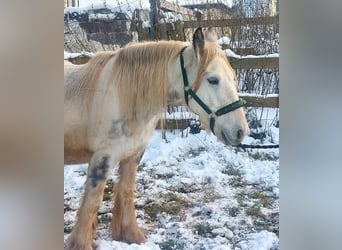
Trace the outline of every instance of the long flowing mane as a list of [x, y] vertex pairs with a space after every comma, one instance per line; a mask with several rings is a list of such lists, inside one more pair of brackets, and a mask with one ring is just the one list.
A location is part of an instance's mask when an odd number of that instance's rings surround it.
[[71, 92], [71, 95], [75, 95], [75, 93], [86, 96], [86, 103], [88, 110], [90, 110], [95, 91], [99, 82], [99, 77], [102, 71], [109, 60], [115, 56], [116, 52], [110, 51], [112, 52], [100, 52], [93, 56], [85, 66], [82, 70], [81, 79], [72, 86], [72, 90], [68, 90]]
[[162, 41], [158, 42], [151, 42], [132, 44], [118, 51], [113, 67], [112, 75], [112, 79], [117, 85], [117, 89], [120, 100], [120, 107], [128, 122], [130, 129], [133, 134], [139, 122], [143, 122], [150, 117], [160, 113], [162, 108], [166, 105], [167, 97], [168, 78], [167, 74], [169, 63], [175, 60], [179, 55], [184, 43], [172, 41]]

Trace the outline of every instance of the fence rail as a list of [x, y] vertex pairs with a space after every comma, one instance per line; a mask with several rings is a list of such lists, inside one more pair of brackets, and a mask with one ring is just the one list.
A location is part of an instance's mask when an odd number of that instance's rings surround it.
[[271, 96], [267, 97], [255, 96], [247, 96], [243, 94], [238, 95], [245, 100], [247, 101], [247, 107], [257, 107], [274, 108], [278, 108], [279, 106], [279, 96]]
[[275, 57], [273, 58], [243, 58], [239, 59], [235, 58], [229, 58], [230, 63], [233, 68], [236, 69], [262, 69], [266, 68], [275, 69], [279, 68], [279, 58]]
[[[272, 58], [237, 58], [229, 57], [229, 59], [231, 66], [235, 69], [259, 69], [266, 68], [275, 69], [279, 68], [279, 58], [276, 57]], [[71, 58], [67, 59], [74, 64], [83, 64], [88, 62], [89, 61], [91, 57], [86, 55], [81, 55], [76, 57]]]
[[272, 16], [268, 17], [263, 17], [241, 18], [233, 18], [229, 19], [213, 20], [204, 20], [194, 21], [192, 20], [188, 21], [184, 21], [184, 28], [191, 28], [201, 25], [199, 26], [208, 27], [237, 27], [249, 25], [269, 25], [278, 24], [279, 22], [279, 16]]

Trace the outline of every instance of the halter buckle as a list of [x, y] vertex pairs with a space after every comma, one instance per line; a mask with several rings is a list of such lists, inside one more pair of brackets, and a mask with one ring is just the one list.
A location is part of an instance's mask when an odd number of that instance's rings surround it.
[[213, 112], [209, 114], [209, 118], [211, 119], [212, 117], [213, 119], [217, 118], [217, 114], [216, 116], [215, 112]]

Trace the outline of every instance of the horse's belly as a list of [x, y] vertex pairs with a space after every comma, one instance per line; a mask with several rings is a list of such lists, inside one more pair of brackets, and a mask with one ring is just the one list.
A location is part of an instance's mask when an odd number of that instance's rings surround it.
[[65, 133], [64, 136], [64, 164], [75, 164], [88, 163], [92, 153], [88, 148], [85, 136], [80, 133], [80, 131], [74, 131], [74, 133], [70, 132], [71, 133]]
[[85, 150], [74, 150], [68, 151], [68, 149], [64, 149], [64, 164], [78, 164], [89, 163], [90, 157], [91, 157], [91, 153], [89, 151]]

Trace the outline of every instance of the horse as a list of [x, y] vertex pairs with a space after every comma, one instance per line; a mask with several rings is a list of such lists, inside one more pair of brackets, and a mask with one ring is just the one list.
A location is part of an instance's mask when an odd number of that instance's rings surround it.
[[66, 242], [66, 249], [92, 249], [98, 210], [101, 204], [107, 178], [110, 167], [119, 164], [118, 173], [119, 180], [114, 187], [114, 205], [111, 225], [113, 240], [139, 244], [145, 241], [145, 232], [137, 224], [134, 205], [135, 180], [137, 167], [152, 134], [167, 105], [172, 104], [187, 105], [190, 110], [198, 115], [204, 129], [215, 134], [218, 139], [226, 145], [238, 145], [249, 131], [243, 107], [246, 103], [238, 97], [237, 81], [235, 73], [216, 39], [210, 39], [216, 35], [210, 30], [206, 36], [200, 27], [194, 32], [192, 42], [172, 41], [163, 41], [132, 43], [115, 51], [100, 52], [96, 54], [85, 65], [64, 64], [64, 164], [73, 164], [88, 163], [88, 167], [84, 193], [77, 215], [77, 220]]

